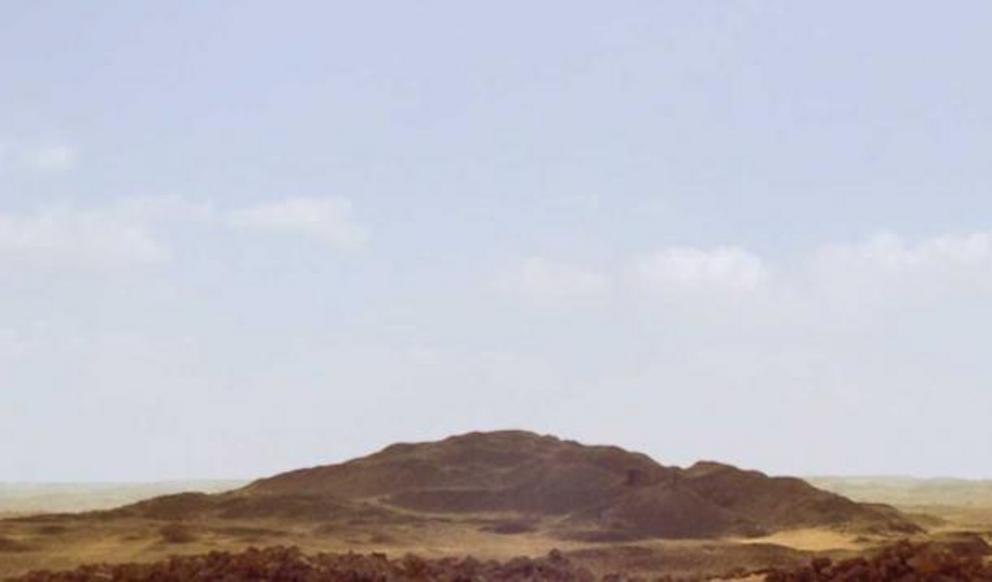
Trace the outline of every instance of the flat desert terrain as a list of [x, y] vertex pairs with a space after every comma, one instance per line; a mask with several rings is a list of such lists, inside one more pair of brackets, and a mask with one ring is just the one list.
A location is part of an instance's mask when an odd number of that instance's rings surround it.
[[214, 493], [233, 489], [246, 483], [236, 480], [199, 480], [195, 481], [174, 481], [147, 483], [0, 483], [0, 517], [11, 517], [45, 513], [81, 512], [108, 509], [155, 497], [188, 491]]

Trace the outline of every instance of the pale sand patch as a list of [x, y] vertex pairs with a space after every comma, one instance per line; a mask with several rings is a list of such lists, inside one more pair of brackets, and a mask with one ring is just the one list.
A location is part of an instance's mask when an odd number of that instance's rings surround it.
[[774, 544], [805, 551], [854, 550], [861, 550], [872, 545], [872, 541], [854, 534], [825, 529], [809, 528], [803, 528], [778, 532], [767, 536], [746, 538], [730, 538], [734, 542], [744, 544]]

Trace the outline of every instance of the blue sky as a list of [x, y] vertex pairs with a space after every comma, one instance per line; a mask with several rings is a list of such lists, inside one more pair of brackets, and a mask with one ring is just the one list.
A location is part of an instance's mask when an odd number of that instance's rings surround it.
[[987, 77], [989, 3], [857, 2], [498, 2], [289, 2], [58, 2], [9, 0], [0, 11], [0, 480], [124, 480], [254, 476], [346, 458], [397, 440], [421, 440], [474, 429], [517, 427], [642, 450], [668, 464], [715, 458], [777, 473], [895, 473], [989, 477], [992, 315], [992, 84]]

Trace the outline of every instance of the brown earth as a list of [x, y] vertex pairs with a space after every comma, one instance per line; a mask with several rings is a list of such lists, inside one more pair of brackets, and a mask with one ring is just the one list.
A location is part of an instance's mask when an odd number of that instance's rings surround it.
[[[16, 582], [91, 582], [101, 580], [125, 582], [176, 582], [192, 580], [285, 581], [303, 582], [340, 581], [462, 581], [605, 581], [640, 580], [645, 578], [627, 575], [629, 568], [650, 555], [633, 549], [620, 554], [619, 569], [607, 574], [596, 574], [580, 562], [588, 557], [579, 552], [569, 557], [555, 550], [542, 558], [519, 557], [502, 562], [462, 558], [425, 559], [412, 555], [390, 560], [385, 554], [328, 554], [306, 555], [297, 548], [275, 547], [261, 550], [251, 549], [240, 553], [218, 552], [195, 556], [177, 557], [150, 564], [89, 565], [63, 572], [35, 571], [11, 581]], [[788, 568], [765, 568], [748, 572], [741, 569], [727, 573], [719, 579], [763, 579], [771, 582], [931, 580], [936, 581], [969, 580], [992, 580], [992, 568], [986, 560], [990, 547], [977, 537], [954, 544], [898, 542], [868, 556], [837, 560], [819, 556], [803, 566]], [[674, 580], [669, 575], [650, 577], [655, 580]]]
[[257, 481], [223, 499], [204, 497], [203, 503], [217, 502], [228, 508], [235, 498], [247, 505], [283, 505], [288, 498], [303, 504], [334, 499], [430, 513], [506, 512], [563, 517], [559, 533], [562, 537], [611, 536], [621, 539], [649, 537], [676, 538], [704, 538], [731, 535], [757, 535], [789, 528], [831, 525], [873, 533], [918, 533], [919, 527], [889, 507], [854, 502], [838, 495], [817, 489], [797, 478], [774, 477], [713, 462], [701, 462], [687, 469], [664, 466], [645, 455], [607, 446], [591, 446], [521, 431], [462, 434], [439, 442], [393, 445], [377, 453], [345, 463], [300, 470]]
[[779, 478], [715, 463], [699, 463], [687, 469], [660, 465], [645, 455], [613, 447], [589, 446], [519, 431], [467, 434], [432, 443], [394, 445], [362, 459], [283, 474], [222, 494], [185, 493], [158, 497], [116, 509], [78, 514], [38, 515], [0, 521], [0, 578], [39, 569], [68, 570], [87, 563], [158, 563], [174, 555], [189, 556], [219, 552], [237, 555], [250, 546], [298, 547], [303, 554], [378, 552], [394, 557], [413, 552], [429, 561], [470, 554], [480, 560], [506, 561], [520, 555], [536, 559], [555, 549], [598, 576], [618, 571], [633, 575], [713, 576], [733, 570], [755, 570], [767, 567], [798, 568], [815, 556], [841, 560], [906, 535], [925, 538], [921, 528], [890, 507], [855, 502], [790, 478]]
[[483, 562], [471, 558], [427, 560], [411, 555], [392, 561], [382, 554], [361, 555], [353, 554], [321, 554], [308, 557], [295, 548], [274, 547], [262, 550], [250, 549], [242, 553], [215, 552], [199, 556], [177, 557], [151, 564], [89, 565], [70, 571], [56, 573], [44, 571], [33, 572], [15, 580], [22, 582], [80, 582], [112, 580], [122, 582], [186, 582], [192, 580], [266, 581], [277, 582], [308, 582], [417, 581], [430, 580], [442, 582], [495, 581], [510, 580], [591, 581], [595, 578], [589, 571], [577, 566], [557, 552], [541, 559], [519, 558], [503, 563], [491, 561]]
[[979, 539], [958, 545], [949, 545], [932, 543], [914, 544], [906, 541], [887, 547], [871, 556], [851, 558], [835, 562], [828, 558], [813, 559], [809, 565], [796, 569], [771, 569], [756, 573], [769, 582], [849, 581], [854, 580], [867, 582], [900, 580], [915, 581], [992, 581], [992, 567], [987, 558], [991, 552], [988, 545]]

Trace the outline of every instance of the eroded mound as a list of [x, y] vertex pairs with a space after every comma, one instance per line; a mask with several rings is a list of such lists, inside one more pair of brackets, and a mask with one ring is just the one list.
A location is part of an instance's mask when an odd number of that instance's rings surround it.
[[620, 539], [642, 537], [693, 538], [732, 535], [754, 535], [786, 528], [832, 526], [876, 533], [920, 531], [918, 527], [892, 508], [858, 503], [792, 478], [778, 478], [717, 463], [704, 462], [687, 469], [663, 466], [645, 455], [610, 446], [590, 446], [522, 431], [503, 431], [455, 436], [437, 442], [393, 445], [375, 454], [340, 464], [299, 470], [255, 482], [236, 494], [247, 497], [296, 495], [332, 497], [351, 500], [376, 499], [394, 507], [431, 513], [512, 512], [565, 517], [562, 535], [573, 537], [603, 536]]
[[828, 527], [869, 534], [914, 533], [922, 530], [892, 507], [855, 502], [814, 487], [799, 479], [772, 476], [711, 462], [701, 462], [687, 469], [661, 465], [646, 455], [611, 446], [590, 446], [522, 431], [501, 431], [454, 436], [437, 442], [392, 445], [372, 455], [339, 464], [299, 470], [256, 481], [246, 487], [223, 494], [182, 494], [165, 496], [95, 515], [103, 519], [140, 518], [160, 520], [287, 520], [299, 523], [344, 523], [374, 525], [414, 524], [467, 514], [507, 514], [507, 518], [547, 524], [547, 532], [560, 539], [610, 541], [650, 538], [715, 538], [729, 536], [754, 536], [791, 528]]
[[330, 495], [302, 494], [245, 495], [234, 493], [211, 495], [196, 493], [185, 493], [151, 499], [118, 509], [89, 514], [104, 519], [119, 517], [138, 517], [161, 520], [186, 520], [205, 517], [235, 520], [252, 520], [276, 518], [301, 522], [322, 522], [340, 519], [361, 520], [367, 523], [393, 523], [412, 519], [387, 508], [358, 500], [341, 499]]

